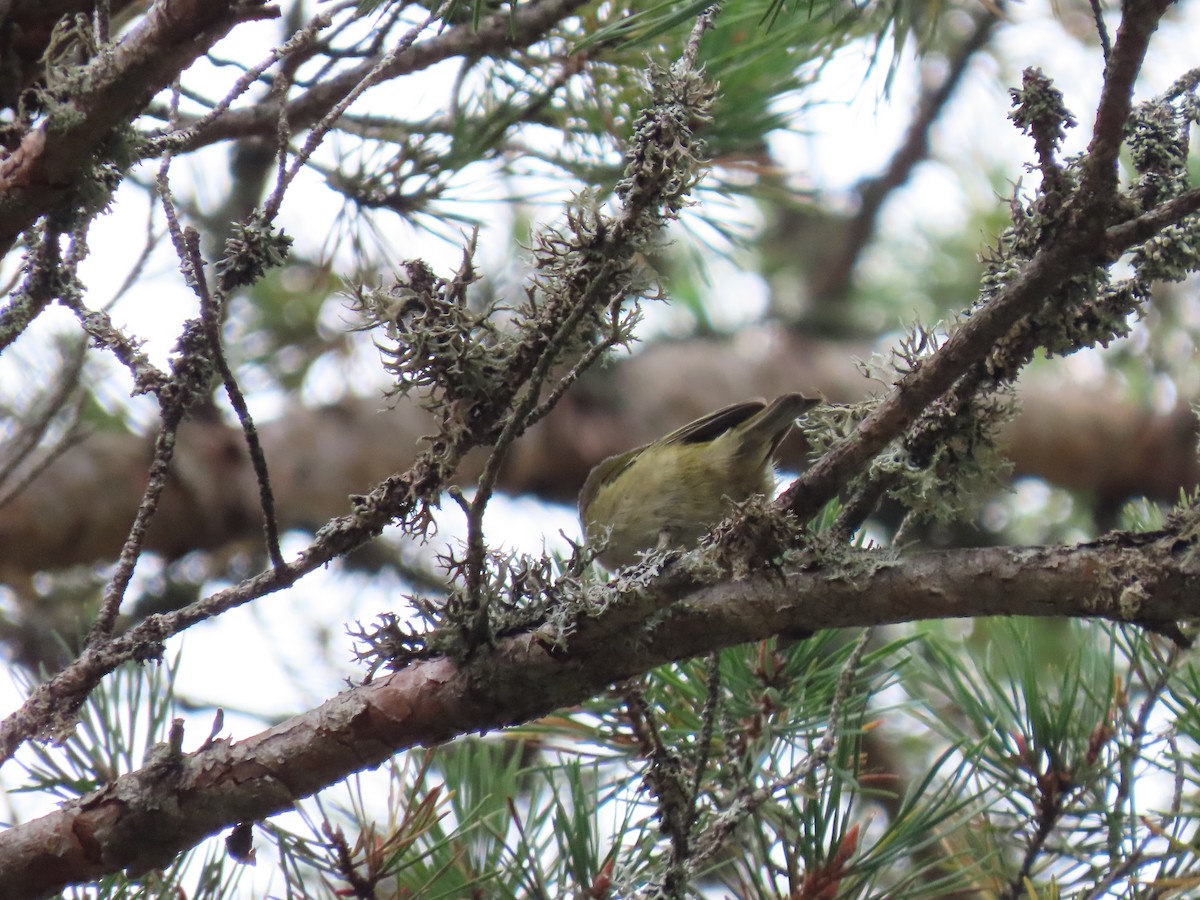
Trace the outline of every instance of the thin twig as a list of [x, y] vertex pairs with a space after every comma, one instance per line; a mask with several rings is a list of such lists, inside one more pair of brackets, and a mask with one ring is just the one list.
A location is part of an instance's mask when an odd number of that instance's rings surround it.
[[[468, 652], [486, 639], [488, 631], [488, 598], [482, 587], [486, 551], [483, 532], [483, 518], [486, 507], [494, 493], [495, 484], [510, 446], [528, 427], [530, 414], [535, 410], [540, 391], [563, 347], [576, 333], [579, 326], [595, 307], [599, 294], [609, 289], [607, 274], [615, 264], [607, 258], [598, 268], [579, 301], [575, 304], [542, 350], [513, 403], [513, 408], [493, 446], [484, 470], [479, 477], [468, 515], [468, 563], [467, 574], [472, 620], [468, 626]], [[590, 355], [593, 362], [600, 354]]]
[[[148, 220], [147, 241], [138, 260], [120, 288], [101, 310], [91, 310], [84, 304], [82, 290], [62, 290], [59, 302], [74, 312], [84, 330], [99, 346], [108, 350], [128, 369], [134, 380], [133, 395], [152, 394], [161, 399], [161, 392], [170, 382], [169, 376], [151, 362], [141, 348], [144, 342], [128, 335], [114, 325], [107, 311], [131, 285], [135, 273], [141, 270], [153, 249], [152, 243], [153, 233], [152, 218]], [[71, 249], [71, 256], [77, 256], [86, 252], [85, 232], [77, 230]]]
[[[1112, 805], [1115, 809], [1131, 796], [1133, 789], [1134, 774], [1132, 770], [1132, 763], [1141, 757], [1141, 745], [1148, 733], [1150, 717], [1162, 697], [1175, 673], [1175, 668], [1182, 656], [1181, 650], [1175, 643], [1171, 643], [1167, 658], [1162, 663], [1154, 683], [1149, 686], [1147, 692], [1132, 723], [1129, 745], [1125, 753], [1121, 771], [1121, 777], [1116, 796]], [[1150, 637], [1144, 638], [1149, 643]]]
[[[75, 308], [86, 330], [99, 340], [110, 341], [109, 347], [133, 372], [138, 392], [153, 391], [159, 399], [162, 422], [141, 503], [119, 557], [116, 570], [106, 587], [100, 610], [87, 639], [88, 646], [94, 646], [101, 640], [111, 635], [124, 595], [140, 555], [149, 523], [157, 509], [159, 499], [166, 484], [175, 446], [175, 436], [189, 400], [185, 392], [167, 391], [175, 382], [150, 364], [137, 345], [112, 326], [106, 313], [96, 312], [84, 313], [80, 302]], [[166, 185], [170, 155], [164, 157], [159, 176], [168, 223], [174, 237], [179, 227]], [[173, 113], [178, 111], [178, 91], [172, 99]]]
[[171, 461], [174, 454], [177, 430], [185, 412], [185, 404], [180, 397], [178, 401], [162, 407], [160, 430], [155, 442], [153, 458], [147, 473], [147, 482], [132, 525], [119, 555], [114, 573], [105, 588], [100, 609], [88, 635], [86, 644], [90, 649], [111, 635], [125, 594], [142, 551], [148, 526], [157, 511], [159, 501], [169, 479]]
[[[399, 56], [382, 76], [389, 79], [424, 70], [442, 61], [460, 56], [483, 56], [538, 39], [557, 23], [585, 4], [587, 0], [534, 0], [509, 11], [499, 12], [484, 19], [477, 30], [468, 25], [455, 26], [418, 45], [413, 54]], [[378, 60], [373, 56], [351, 70], [339, 72], [313, 86], [287, 103], [286, 112], [293, 132], [318, 121], [342, 98], [359, 86], [378, 69]], [[233, 138], [270, 135], [276, 131], [277, 111], [254, 106], [230, 111], [202, 128], [190, 130], [185, 146], [192, 149]]]
[[[181, 130], [177, 129], [150, 142], [147, 155], [154, 155], [165, 150], [169, 152], [182, 147], [229, 110], [234, 102], [248, 90], [274, 65], [290, 56], [306, 51], [315, 41], [317, 34], [331, 24], [334, 10], [326, 10], [314, 16], [304, 28], [298, 31], [283, 45], [272, 50], [268, 57], [245, 71], [220, 101], [205, 115]], [[285, 116], [287, 105], [281, 98], [280, 102]]]
[[1104, 877], [1094, 884], [1086, 895], [1081, 895], [1080, 900], [1099, 900], [1103, 898], [1112, 896], [1111, 891], [1112, 886], [1148, 862], [1145, 856], [1145, 852], [1153, 839], [1153, 835], [1147, 835], [1132, 852], [1126, 855], [1121, 863], [1110, 866], [1105, 873]]
[[530, 427], [551, 411], [565, 393], [577, 380], [586, 371], [607, 352], [621, 343], [621, 335], [632, 327], [634, 319], [638, 314], [637, 309], [626, 312], [624, 322], [621, 321], [621, 304], [625, 298], [623, 294], [614, 300], [610, 313], [610, 325], [608, 333], [604, 339], [593, 346], [573, 365], [566, 375], [562, 376], [543, 401], [528, 415], [526, 428]]
[[1038, 814], [1037, 829], [1027, 847], [1020, 867], [1009, 883], [1006, 890], [1000, 895], [1004, 900], [1018, 900], [1025, 895], [1027, 883], [1032, 874], [1034, 866], [1041, 855], [1046, 843], [1061, 818], [1063, 811], [1060, 797], [1053, 801], [1043, 796], [1042, 801], [1044, 805]]
[[108, 312], [89, 309], [76, 299], [64, 299], [62, 303], [75, 313], [84, 331], [94, 340], [97, 345], [106, 349], [129, 370], [134, 382], [133, 395], [148, 394], [159, 396], [171, 380], [168, 375], [152, 363], [148, 355], [141, 350], [142, 342], [136, 338], [129, 337], [113, 324]]
[[671, 844], [671, 856], [665, 880], [664, 889], [668, 896], [677, 894], [686, 876], [686, 862], [690, 855], [691, 814], [688, 797], [684, 794], [681, 762], [677, 753], [663, 743], [653, 711], [647, 703], [640, 687], [625, 692], [624, 696], [631, 726], [640, 743], [640, 752], [648, 762], [644, 778], [647, 787], [655, 800], [662, 829], [669, 837]]
[[693, 766], [693, 778], [689, 796], [689, 805], [688, 826], [689, 830], [693, 827], [698, 817], [698, 808], [704, 774], [708, 766], [717, 716], [719, 710], [720, 688], [720, 652], [713, 652], [707, 659], [706, 699], [701, 718], [701, 728], [697, 737], [697, 751]]
[[259, 497], [264, 519], [264, 531], [268, 554], [273, 566], [278, 570], [284, 569], [285, 563], [280, 549], [277, 519], [265, 452], [243, 393], [224, 353], [221, 331], [223, 301], [220, 296], [208, 290], [202, 276], [203, 264], [200, 248], [200, 234], [189, 226], [184, 235], [192, 270], [199, 274], [193, 286], [199, 296], [201, 317], [212, 360], [221, 378], [228, 398], [241, 424], [253, 468], [259, 488]]
[[1192, 188], [1156, 206], [1149, 211], [1108, 228], [1103, 237], [1104, 256], [1109, 261], [1116, 261], [1129, 250], [1155, 236], [1168, 227], [1179, 223], [1186, 217], [1200, 210], [1200, 188]]
[[30, 262], [25, 279], [8, 304], [0, 309], [0, 353], [18, 338], [58, 294], [57, 270], [60, 260], [59, 239], [63, 231], [55, 224], [45, 221], [34, 233], [36, 237], [29, 252]]
[[699, 15], [690, 33], [682, 55], [682, 65], [689, 70], [696, 70], [699, 47], [703, 34], [712, 28], [721, 10], [721, 2], [718, 0]]
[[[263, 207], [264, 220], [270, 222], [277, 214], [288, 186], [344, 112], [367, 90], [386, 79], [388, 70], [394, 65], [396, 60], [410, 49], [420, 35], [436, 20], [436, 16], [431, 14], [421, 24], [411, 27], [393, 49], [381, 58], [372, 69], [311, 128], [303, 146], [297, 153], [290, 166], [283, 172]], [[287, 119], [287, 109], [285, 104], [280, 114]]]
[[[79, 387], [79, 381], [87, 351], [87, 341], [84, 337], [67, 353], [56, 367], [57, 375], [53, 389], [34, 409], [25, 411], [21, 418], [20, 431], [2, 448], [4, 452], [0, 460], [0, 486], [7, 482], [44, 439], [51, 425]], [[42, 453], [40, 458], [0, 495], [0, 509], [9, 503], [31, 483], [56, 459], [84, 438], [78, 431], [84, 396], [79, 394], [70, 415], [70, 423], [52, 447]]]
[[94, 0], [93, 28], [96, 41], [102, 52], [107, 49], [110, 41], [110, 25], [111, 15], [110, 0]]
[[[167, 225], [185, 279], [199, 299], [202, 324], [212, 364], [220, 375], [226, 393], [242, 427], [252, 465], [259, 488], [260, 502], [264, 518], [264, 533], [268, 555], [274, 568], [280, 572], [285, 566], [279, 543], [279, 534], [274, 501], [266, 459], [257, 430], [235, 376], [224, 354], [219, 325], [223, 319], [223, 292], [216, 296], [209, 290], [203, 269], [204, 264], [199, 245], [199, 236], [195, 229], [181, 227], [169, 181], [169, 171], [173, 156], [170, 151], [163, 155], [157, 183]], [[178, 93], [172, 97], [173, 114], [177, 109]]]
[[1103, 9], [1100, 0], [1089, 0], [1101, 48], [1104, 61], [1107, 62], [1111, 54], [1111, 39], [1105, 22], [1103, 16]]
[[1200, 86], [1200, 66], [1188, 71], [1178, 78], [1159, 98], [1159, 104], [1173, 101], [1185, 94], [1190, 93]]
[[881, 475], [862, 486], [849, 498], [840, 511], [830, 531], [830, 538], [835, 545], [848, 542], [872, 514], [887, 491], [896, 481], [895, 476], [885, 477]]

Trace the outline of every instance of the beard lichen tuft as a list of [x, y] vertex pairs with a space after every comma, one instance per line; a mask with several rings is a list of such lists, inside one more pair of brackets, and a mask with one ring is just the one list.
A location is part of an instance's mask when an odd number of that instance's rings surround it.
[[780, 571], [789, 554], [812, 543], [812, 535], [795, 517], [786, 511], [774, 508], [769, 498], [763, 495], [756, 495], [740, 503], [732, 504], [730, 513], [721, 524], [716, 527], [702, 546], [710, 551], [705, 557], [735, 580], [743, 580], [758, 571]]

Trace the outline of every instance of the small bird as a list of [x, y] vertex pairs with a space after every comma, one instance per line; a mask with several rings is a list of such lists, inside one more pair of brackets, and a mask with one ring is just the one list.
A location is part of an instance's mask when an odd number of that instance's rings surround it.
[[635, 562], [639, 552], [668, 547], [690, 547], [722, 520], [732, 505], [756, 494], [770, 494], [774, 488], [774, 453], [798, 417], [820, 403], [820, 399], [789, 392], [769, 403], [753, 400], [730, 405], [702, 417], [653, 442], [607, 459], [594, 466], [579, 495], [578, 508], [588, 544], [603, 547], [597, 558], [606, 568], [613, 569]]

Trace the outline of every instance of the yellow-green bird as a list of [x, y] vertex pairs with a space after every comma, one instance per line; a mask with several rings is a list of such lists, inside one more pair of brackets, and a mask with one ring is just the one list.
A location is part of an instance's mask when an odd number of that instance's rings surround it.
[[772, 494], [774, 487], [774, 453], [798, 417], [820, 403], [820, 399], [789, 392], [769, 403], [753, 400], [727, 406], [690, 423], [656, 441], [601, 461], [590, 473], [579, 496], [579, 512], [588, 544], [603, 547], [597, 558], [607, 568], [613, 569], [635, 562], [639, 552], [668, 547], [690, 547], [722, 520], [734, 502], [741, 502], [756, 494]]

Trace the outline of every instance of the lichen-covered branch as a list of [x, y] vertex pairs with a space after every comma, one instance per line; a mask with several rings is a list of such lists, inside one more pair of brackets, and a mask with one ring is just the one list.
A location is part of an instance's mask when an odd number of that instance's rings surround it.
[[937, 618], [998, 615], [1103, 617], [1117, 621], [1166, 621], [1195, 616], [1200, 567], [1194, 542], [1172, 532], [1143, 535], [1115, 535], [1094, 544], [1051, 548], [994, 548], [922, 554], [898, 561], [865, 551], [853, 553], [819, 571], [809, 568], [752, 576], [742, 581], [645, 586], [653, 615], [643, 605], [614, 603], [597, 616], [581, 615], [566, 648], [551, 647], [532, 632], [505, 636], [486, 652], [487, 681], [445, 657], [419, 662], [391, 675], [340, 694], [318, 708], [241, 741], [218, 740], [199, 750], [154, 763], [46, 816], [0, 833], [0, 898], [29, 896], [126, 868], [136, 872], [166, 864], [176, 853], [225, 828], [269, 816], [350, 774], [381, 763], [400, 750], [516, 723], [582, 701], [616, 681], [642, 674], [658, 665], [788, 631], [863, 626]]
[[[779, 505], [806, 520], [864, 472], [869, 464], [944, 401], [955, 417], [971, 405], [986, 404], [989, 392], [1011, 384], [1040, 347], [1058, 355], [1109, 341], [1128, 330], [1127, 319], [1147, 297], [1150, 280], [1197, 265], [1187, 216], [1190, 204], [1176, 203], [1178, 240], [1170, 243], [1175, 255], [1189, 258], [1169, 268], [1158, 262], [1167, 250], [1157, 252], [1126, 281], [1111, 284], [1107, 266], [1120, 254], [1139, 249], [1134, 241], [1145, 234], [1136, 228], [1110, 232], [1135, 214], [1130, 202], [1118, 192], [1116, 164], [1133, 108], [1132, 89], [1159, 20], [1169, 3], [1128, 4], [1109, 61], [1090, 152], [1068, 168], [1057, 159], [1058, 143], [1072, 120], [1053, 85], [1038, 72], [1028, 71], [1021, 91], [1014, 92], [1015, 120], [1035, 137], [1043, 179], [1036, 199], [1027, 205], [1014, 197], [1013, 222], [989, 264], [980, 301], [959, 319], [944, 342], [933, 342], [927, 356], [910, 354], [889, 395], [863, 415], [854, 432], [831, 447], [779, 501]], [[1175, 122], [1188, 120], [1189, 111], [1165, 112]], [[1181, 186], [1155, 199], [1169, 204]], [[910, 459], [915, 471], [926, 467], [927, 461]], [[1160, 108], [1174, 98], [1160, 98]], [[1119, 236], [1130, 242], [1118, 246]]]
[[[606, 329], [628, 327], [619, 307], [640, 295], [639, 257], [686, 202], [704, 167], [692, 128], [706, 117], [713, 90], [694, 67], [682, 65], [655, 75], [651, 100], [636, 125], [613, 214], [582, 200], [560, 230], [537, 236], [533, 250], [538, 273], [509, 335], [468, 308], [465, 292], [473, 278], [469, 257], [456, 279], [437, 279], [422, 262], [408, 264], [408, 281], [391, 291], [363, 297], [364, 307], [394, 341], [398, 392], [417, 384], [431, 389], [428, 404], [438, 417], [439, 433], [405, 473], [390, 476], [368, 494], [352, 497], [353, 513], [329, 521], [298, 558], [166, 616], [150, 618], [121, 637], [88, 648], [74, 663], [35, 689], [25, 705], [0, 723], [0, 760], [6, 760], [23, 741], [40, 734], [60, 733], [89, 691], [122, 660], [157, 658], [165, 639], [202, 620], [295, 583], [299, 578], [367, 543], [394, 521], [411, 534], [423, 534], [435, 506], [468, 450], [520, 435], [535, 407], [543, 383], [556, 363], [567, 367], [590, 355], [592, 345], [612, 340]], [[257, 218], [240, 229], [236, 240], [217, 270], [222, 287], [249, 283], [286, 251], [285, 238]], [[177, 365], [213, 374], [202, 343], [190, 357], [182, 352]], [[197, 387], [183, 379], [179, 387], [191, 397]], [[181, 261], [195, 266], [184, 249]]]
[[[167, 0], [153, 5], [142, 20], [113, 46], [95, 57], [90, 64], [69, 74], [73, 87], [58, 98], [46, 97], [55, 103], [41, 121], [23, 135], [16, 149], [0, 159], [0, 253], [6, 253], [18, 236], [38, 218], [69, 202], [94, 210], [104, 207], [122, 174], [110, 159], [122, 156], [127, 164], [134, 158], [130, 147], [122, 153], [111, 142], [129, 141], [130, 135], [119, 132], [146, 106], [150, 99], [239, 22], [277, 15], [277, 10], [262, 0], [238, 3], [231, 0]], [[102, 154], [101, 147], [107, 142], [111, 145]], [[95, 164], [96, 172], [85, 171]]]

